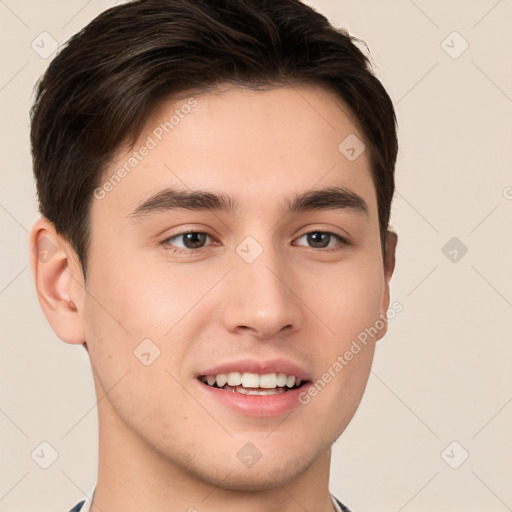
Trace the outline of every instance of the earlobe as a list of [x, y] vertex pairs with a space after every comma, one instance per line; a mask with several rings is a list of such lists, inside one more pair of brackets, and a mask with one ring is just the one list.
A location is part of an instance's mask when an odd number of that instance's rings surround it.
[[30, 233], [29, 243], [30, 255], [30, 263], [35, 282], [39, 302], [53, 330], [60, 339], [70, 344], [82, 344], [85, 339], [80, 307], [83, 302], [83, 278], [80, 268], [73, 256], [73, 252], [68, 242], [57, 233], [52, 223], [45, 218], [41, 218], [35, 222]]

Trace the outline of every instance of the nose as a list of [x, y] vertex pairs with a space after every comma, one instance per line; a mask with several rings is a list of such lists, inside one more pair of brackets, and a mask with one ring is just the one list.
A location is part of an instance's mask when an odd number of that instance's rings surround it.
[[294, 289], [299, 286], [294, 281], [291, 269], [286, 270], [285, 262], [279, 261], [274, 252], [266, 249], [257, 260], [251, 263], [241, 260], [235, 261], [235, 266], [225, 279], [224, 290], [225, 305], [222, 311], [222, 321], [227, 331], [247, 334], [260, 339], [268, 339], [287, 332], [292, 332], [301, 328], [303, 319], [303, 313], [301, 307], [302, 302]]

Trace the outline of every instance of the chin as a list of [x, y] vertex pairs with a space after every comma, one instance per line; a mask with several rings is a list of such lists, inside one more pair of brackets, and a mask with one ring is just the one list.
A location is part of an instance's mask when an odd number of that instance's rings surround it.
[[297, 477], [309, 467], [291, 469], [291, 468], [283, 469], [281, 464], [271, 464], [267, 466], [258, 468], [254, 467], [250, 468], [240, 467], [226, 469], [224, 474], [207, 474], [203, 473], [200, 477], [202, 480], [210, 484], [227, 490], [244, 492], [249, 491], [261, 491], [268, 490], [286, 485]]
[[213, 486], [232, 491], [263, 491], [289, 484], [310, 468], [313, 464], [330, 446], [325, 446], [315, 454], [310, 446], [307, 453], [300, 454], [296, 452], [287, 456], [279, 454], [264, 455], [253, 466], [247, 467], [235, 457], [231, 460], [223, 460], [224, 464], [204, 466], [203, 462], [190, 460], [187, 469], [193, 474], [195, 478]]

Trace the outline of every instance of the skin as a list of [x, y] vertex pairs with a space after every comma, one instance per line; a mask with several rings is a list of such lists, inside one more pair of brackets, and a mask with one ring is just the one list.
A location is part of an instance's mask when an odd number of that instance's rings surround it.
[[[352, 163], [337, 148], [350, 133], [364, 140], [345, 104], [323, 87], [305, 85], [258, 91], [235, 87], [193, 96], [198, 104], [105, 198], [91, 201], [91, 241], [86, 284], [73, 250], [44, 217], [35, 223], [29, 239], [32, 247], [46, 237], [59, 249], [46, 263], [32, 255], [32, 266], [40, 303], [55, 333], [66, 343], [85, 344], [90, 357], [98, 402], [99, 432], [99, 470], [92, 511], [239, 511], [333, 511], [328, 485], [332, 445], [345, 429], [360, 403], [369, 375], [376, 341], [386, 333], [386, 326], [306, 405], [297, 404], [292, 413], [269, 417], [245, 417], [206, 397], [194, 379], [198, 371], [242, 356], [291, 359], [318, 380], [365, 328], [374, 325], [389, 308], [389, 282], [394, 270], [396, 234], [387, 232], [388, 257], [382, 261], [376, 197], [366, 150]], [[239, 201], [242, 209], [236, 215], [226, 212], [173, 210], [133, 220], [128, 215], [144, 200], [159, 190], [173, 186], [227, 193]], [[334, 185], [342, 186], [360, 195], [368, 205], [368, 218], [349, 210], [320, 210], [284, 215], [281, 204], [295, 194]], [[141, 147], [155, 128], [187, 99], [164, 101], [150, 117], [134, 149]], [[186, 248], [184, 237], [169, 238], [189, 229], [212, 235], [195, 254], [179, 254], [165, 248]], [[142, 365], [132, 352], [147, 337], [160, 348], [160, 356], [149, 366]], [[333, 238], [329, 244], [330, 252], [313, 245], [304, 235], [316, 231], [337, 233], [352, 242], [345, 246]], [[250, 265], [234, 249], [249, 235], [261, 245], [263, 253]], [[247, 469], [235, 455], [249, 441], [263, 454], [255, 465]], [[109, 177], [133, 152], [121, 149], [105, 176]]]

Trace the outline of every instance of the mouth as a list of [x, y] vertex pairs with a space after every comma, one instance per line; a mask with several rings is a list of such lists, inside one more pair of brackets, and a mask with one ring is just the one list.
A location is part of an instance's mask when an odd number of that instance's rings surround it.
[[312, 374], [304, 367], [286, 358], [260, 359], [250, 357], [243, 359], [233, 360], [203, 369], [195, 375], [200, 393], [208, 403], [218, 405], [237, 414], [254, 418], [275, 417], [289, 412], [294, 409], [301, 407], [300, 396], [312, 383]]
[[290, 375], [285, 373], [268, 373], [262, 374], [246, 372], [231, 372], [229, 373], [221, 373], [213, 375], [199, 375], [198, 380], [207, 386], [221, 390], [244, 395], [259, 396], [265, 396], [283, 394], [303, 387], [309, 384], [311, 381], [302, 379], [294, 375]]

